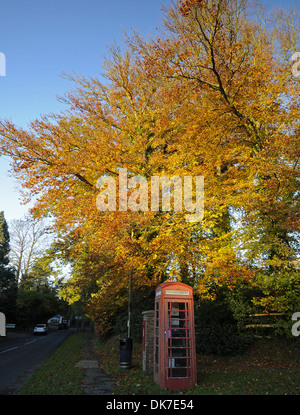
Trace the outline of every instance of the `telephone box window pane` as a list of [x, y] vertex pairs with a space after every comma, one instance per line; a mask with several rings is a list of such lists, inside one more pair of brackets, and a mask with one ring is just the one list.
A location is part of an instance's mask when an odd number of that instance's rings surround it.
[[172, 356], [175, 357], [185, 357], [187, 356], [187, 352], [186, 349], [182, 348], [184, 349], [172, 349]]
[[186, 344], [186, 339], [182, 339], [174, 338], [172, 340], [172, 346], [175, 347], [186, 347], [187, 343]]
[[188, 365], [188, 359], [184, 358], [176, 358], [175, 361], [175, 365], [176, 369], [178, 367], [187, 367]]
[[185, 358], [181, 358], [175, 357], [173, 356], [172, 358], [168, 358], [168, 367], [171, 368], [179, 368], [186, 367], [190, 366], [189, 359]]
[[169, 358], [168, 361], [168, 367], [171, 368], [175, 367], [175, 359], [173, 358]]
[[185, 335], [185, 331], [183, 330], [175, 330], [173, 329], [169, 332], [171, 332], [171, 337], [174, 338], [181, 338], [186, 337]]
[[176, 328], [180, 326], [180, 321], [176, 319], [176, 320], [174, 319], [172, 320], [171, 321], [171, 326], [172, 328]]
[[186, 324], [185, 320], [184, 319], [180, 320], [176, 319], [172, 319], [171, 322], [171, 328], [185, 328]]
[[173, 368], [172, 371], [172, 376], [171, 376], [172, 378], [181, 377], [187, 377], [187, 369], [185, 368]]

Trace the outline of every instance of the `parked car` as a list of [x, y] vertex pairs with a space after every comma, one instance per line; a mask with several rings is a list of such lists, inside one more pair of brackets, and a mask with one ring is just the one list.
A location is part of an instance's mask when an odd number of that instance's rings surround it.
[[46, 324], [37, 324], [34, 329], [33, 332], [34, 335], [38, 335], [39, 334], [44, 335], [48, 334], [48, 329]]

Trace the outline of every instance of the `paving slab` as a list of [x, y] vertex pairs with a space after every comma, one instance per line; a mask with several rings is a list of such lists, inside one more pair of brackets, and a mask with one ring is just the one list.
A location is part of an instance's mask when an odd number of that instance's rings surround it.
[[97, 360], [81, 360], [74, 366], [76, 367], [86, 369], [97, 368], [99, 367], [98, 362]]
[[88, 334], [86, 341], [83, 351], [84, 359], [80, 360], [76, 365], [76, 367], [80, 367], [84, 369], [85, 373], [84, 377], [81, 382], [83, 391], [85, 395], [111, 395], [114, 383], [110, 375], [107, 374], [104, 370], [99, 367], [99, 362], [97, 358], [98, 357], [94, 351], [92, 337]]

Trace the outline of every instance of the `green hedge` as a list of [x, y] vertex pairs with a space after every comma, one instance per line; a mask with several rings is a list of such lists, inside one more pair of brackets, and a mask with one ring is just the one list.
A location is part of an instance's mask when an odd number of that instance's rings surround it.
[[195, 311], [196, 337], [196, 342], [197, 352], [207, 354], [229, 355], [243, 353], [249, 344], [249, 339], [239, 333], [236, 320], [234, 318], [232, 313], [224, 302], [212, 301], [207, 301], [207, 300], [200, 303]]

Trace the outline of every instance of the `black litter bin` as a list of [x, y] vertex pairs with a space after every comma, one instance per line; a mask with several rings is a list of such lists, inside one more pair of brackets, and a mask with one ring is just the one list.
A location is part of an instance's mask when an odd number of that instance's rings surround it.
[[125, 369], [129, 369], [131, 368], [132, 358], [132, 338], [120, 338], [120, 368]]

